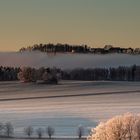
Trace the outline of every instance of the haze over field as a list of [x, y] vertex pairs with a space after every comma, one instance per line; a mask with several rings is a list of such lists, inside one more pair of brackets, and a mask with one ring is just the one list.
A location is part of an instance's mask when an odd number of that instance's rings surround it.
[[48, 67], [53, 67], [53, 66], [64, 69], [81, 68], [85, 68], [104, 67], [111, 67], [124, 66], [128, 66], [136, 64], [136, 65], [140, 65], [140, 55], [136, 55], [118, 54], [98, 55], [88, 54], [59, 54], [59, 53], [55, 55], [54, 54], [50, 54], [38, 52], [26, 52], [22, 53], [18, 52], [10, 52], [8, 53], [0, 53], [0, 65], [5, 66], [9, 66], [20, 67], [24, 66], [37, 67], [43, 67], [41, 66]]

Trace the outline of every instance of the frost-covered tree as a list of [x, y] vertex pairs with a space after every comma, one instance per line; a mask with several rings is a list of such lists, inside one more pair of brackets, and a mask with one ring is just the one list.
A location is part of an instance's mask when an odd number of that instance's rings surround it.
[[3, 135], [4, 125], [3, 123], [0, 123], [0, 136], [2, 136]]
[[44, 67], [40, 67], [42, 68], [37, 69], [37, 78], [38, 80], [42, 80], [43, 76], [43, 75], [46, 70]]
[[27, 126], [29, 127], [25, 128], [24, 129], [25, 134], [29, 137], [33, 134], [34, 131], [32, 126]]
[[55, 68], [49, 69], [51, 68], [42, 68], [44, 67], [37, 69], [36, 69], [28, 67], [23, 67], [19, 73], [18, 72], [18, 77], [20, 81], [27, 82], [35, 82], [39, 80], [40, 82], [40, 80], [44, 82], [44, 83], [48, 83], [52, 84], [50, 83], [57, 84], [58, 82], [59, 79], [60, 81], [60, 72], [57, 72], [59, 71]]
[[140, 117], [139, 115], [135, 115], [128, 113], [123, 115], [117, 116], [111, 119], [104, 123], [100, 123], [97, 127], [91, 130], [91, 134], [89, 135], [87, 139], [90, 140], [140, 140]]
[[45, 71], [42, 76], [42, 80], [45, 82], [47, 82], [51, 80], [52, 78], [52, 76], [50, 72], [46, 71]]
[[23, 67], [19, 73], [18, 74], [19, 81], [20, 80], [24, 82], [35, 82], [37, 80], [37, 76], [36, 71], [34, 68], [27, 67]]
[[36, 130], [36, 134], [37, 134], [39, 139], [41, 139], [44, 133], [44, 129], [43, 128], [39, 128], [37, 129]]
[[77, 133], [80, 140], [84, 134], [84, 127], [80, 125], [78, 128]]
[[54, 69], [47, 68], [45, 72], [43, 73], [43, 77], [42, 78], [45, 83], [52, 83], [57, 84], [59, 79], [57, 69], [53, 68]]
[[46, 131], [50, 139], [52, 138], [52, 134], [53, 136], [55, 132], [55, 129], [53, 127], [49, 126], [46, 128]]
[[14, 133], [14, 129], [12, 124], [9, 122], [7, 122], [4, 126], [4, 130], [5, 134], [7, 137], [11, 137]]

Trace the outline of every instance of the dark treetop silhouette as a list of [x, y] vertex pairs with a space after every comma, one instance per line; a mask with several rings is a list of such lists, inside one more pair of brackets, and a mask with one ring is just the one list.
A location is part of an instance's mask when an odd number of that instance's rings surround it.
[[114, 47], [113, 45], [105, 45], [104, 48], [96, 48], [90, 47], [86, 45], [77, 45], [61, 44], [62, 43], [54, 44], [51, 43], [47, 44], [36, 44], [32, 46], [29, 46], [25, 48], [24, 47], [19, 50], [20, 52], [29, 51], [38, 51], [50, 53], [85, 53], [102, 54], [115, 53], [132, 54], [140, 54], [140, 48], [136, 48], [134, 49], [129, 47], [129, 48]]

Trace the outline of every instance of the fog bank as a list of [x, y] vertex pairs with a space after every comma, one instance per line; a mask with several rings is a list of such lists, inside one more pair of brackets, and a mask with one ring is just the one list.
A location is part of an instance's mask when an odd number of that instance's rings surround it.
[[36, 68], [44, 66], [45, 67], [53, 67], [53, 66], [65, 69], [80, 68], [85, 68], [104, 67], [111, 67], [124, 66], [128, 66], [136, 64], [136, 65], [140, 65], [140, 55], [136, 55], [118, 54], [109, 54], [103, 55], [85, 54], [49, 54], [38, 52], [22, 52], [24, 53], [16, 52], [12, 52], [2, 53], [1, 51], [0, 56], [0, 65], [5, 66], [9, 66], [20, 67], [27, 66], [36, 67]]

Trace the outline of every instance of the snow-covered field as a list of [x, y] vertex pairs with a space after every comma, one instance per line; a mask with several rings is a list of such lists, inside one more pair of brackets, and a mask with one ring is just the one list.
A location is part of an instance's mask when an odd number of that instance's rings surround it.
[[109, 118], [115, 115], [121, 114], [127, 112], [140, 113], [140, 82], [122, 82], [100, 81], [96, 82], [84, 81], [61, 81], [59, 85], [49, 85], [31, 84], [15, 82], [0, 82], [0, 122], [11, 121], [15, 128], [16, 136], [23, 136], [23, 128], [31, 124], [34, 128], [41, 127], [45, 128], [49, 125], [53, 126], [56, 130], [55, 137], [67, 136], [76, 136], [77, 127], [80, 125], [84, 126], [86, 129], [86, 136], [90, 127], [94, 127], [100, 121], [104, 121]]

